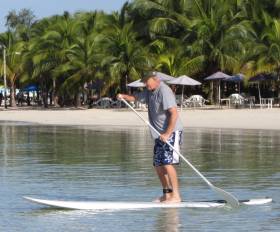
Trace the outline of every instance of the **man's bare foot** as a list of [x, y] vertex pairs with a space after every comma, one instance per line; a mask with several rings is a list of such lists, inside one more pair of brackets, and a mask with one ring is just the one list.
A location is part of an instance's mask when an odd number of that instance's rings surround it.
[[173, 192], [174, 193], [170, 193], [168, 198], [167, 198], [163, 201], [161, 202], [166, 203], [178, 203], [182, 201], [180, 195]]
[[164, 203], [168, 203], [166, 204], [171, 203], [180, 203], [182, 201], [180, 197], [172, 197], [164, 201], [161, 202]]
[[164, 193], [166, 194], [162, 194], [164, 195], [154, 200], [153, 202], [164, 202], [170, 199], [171, 197], [171, 193]]
[[163, 196], [159, 197], [152, 201], [158, 203], [161, 202], [162, 202], [166, 199], [164, 198], [166, 197]]

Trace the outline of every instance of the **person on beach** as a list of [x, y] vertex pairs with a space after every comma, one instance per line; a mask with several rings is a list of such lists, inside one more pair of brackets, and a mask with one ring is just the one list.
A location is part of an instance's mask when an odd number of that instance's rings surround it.
[[174, 165], [179, 164], [179, 155], [165, 142], [167, 141], [179, 151], [179, 147], [181, 142], [183, 126], [178, 116], [176, 100], [174, 95], [170, 87], [160, 80], [156, 73], [157, 72], [150, 72], [142, 78], [142, 82], [144, 82], [146, 87], [142, 92], [133, 95], [119, 94], [117, 96], [118, 100], [122, 98], [128, 101], [139, 101], [148, 105], [148, 113], [150, 124], [161, 134], [160, 137], [152, 130], [150, 130], [155, 143], [154, 148], [153, 164], [160, 180], [163, 190], [163, 195], [154, 201], [170, 203], [181, 202], [177, 173]]

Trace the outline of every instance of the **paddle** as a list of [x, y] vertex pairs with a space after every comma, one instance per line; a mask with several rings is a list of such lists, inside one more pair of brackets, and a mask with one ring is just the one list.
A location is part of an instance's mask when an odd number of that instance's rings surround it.
[[[200, 177], [204, 180], [211, 189], [219, 195], [232, 207], [237, 207], [239, 206], [239, 202], [237, 198], [236, 198], [231, 194], [215, 186], [202, 175], [188, 160], [167, 141], [166, 143], [185, 161]], [[145, 121], [147, 120], [141, 115], [124, 99], [120, 97], [120, 98], [130, 109], [134, 111], [138, 117], [144, 121], [150, 128], [160, 136], [160, 133], [151, 125], [149, 121]]]

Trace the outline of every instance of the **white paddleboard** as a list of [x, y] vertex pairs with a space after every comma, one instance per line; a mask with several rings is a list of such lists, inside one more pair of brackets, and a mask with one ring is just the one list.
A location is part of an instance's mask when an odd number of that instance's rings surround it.
[[[67, 209], [90, 210], [114, 210], [133, 209], [137, 209], [160, 208], [215, 208], [222, 207], [226, 205], [225, 201], [221, 200], [215, 201], [188, 202], [173, 203], [169, 203], [143, 202], [121, 202], [99, 201], [72, 201], [50, 200], [39, 199], [28, 197], [23, 197], [26, 199], [33, 202], [44, 205], [59, 208]], [[272, 198], [263, 198], [259, 199], [243, 200], [239, 203], [246, 205], [261, 205], [266, 204], [272, 202]]]

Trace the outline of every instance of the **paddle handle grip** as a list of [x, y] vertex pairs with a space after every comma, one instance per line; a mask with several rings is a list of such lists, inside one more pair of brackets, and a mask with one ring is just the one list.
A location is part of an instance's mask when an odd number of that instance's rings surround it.
[[[206, 179], [189, 161], [172, 145], [167, 141], [165, 142], [183, 159], [198, 175], [211, 187], [213, 187], [213, 184]], [[130, 109], [134, 111], [138, 117], [146, 123], [158, 136], [161, 136], [161, 134], [151, 125], [149, 121], [148, 121], [132, 107], [125, 99], [121, 98], [120, 98]]]

